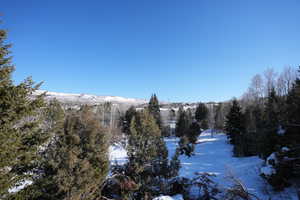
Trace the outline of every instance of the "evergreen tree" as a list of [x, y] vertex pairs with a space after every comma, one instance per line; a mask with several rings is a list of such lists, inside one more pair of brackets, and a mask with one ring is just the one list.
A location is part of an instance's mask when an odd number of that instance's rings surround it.
[[179, 149], [178, 150], [180, 154], [184, 154], [188, 156], [191, 156], [194, 150], [195, 143], [200, 133], [200, 127], [198, 123], [194, 120], [193, 122], [193, 118], [192, 113], [190, 109], [184, 110], [182, 106], [179, 108], [178, 115], [178, 120], [177, 118], [175, 133], [177, 137], [180, 137], [179, 145]]
[[41, 199], [46, 200], [50, 200], [63, 199], [64, 195], [62, 192], [59, 192], [58, 184], [54, 177], [55, 173], [53, 166], [52, 168], [53, 160], [53, 152], [56, 146], [55, 142], [58, 136], [63, 133], [65, 114], [63, 109], [58, 101], [54, 99], [49, 102], [46, 107], [42, 110], [43, 120], [42, 126], [44, 131], [49, 133], [50, 136], [47, 142], [43, 145], [41, 153], [42, 158], [38, 167], [37, 170], [39, 174], [33, 178], [33, 184], [24, 188], [24, 189], [15, 194], [11, 195], [8, 199], [13, 200], [39, 200]]
[[83, 106], [79, 112], [68, 115], [64, 124], [63, 132], [59, 132], [55, 140], [55, 145], [50, 155], [49, 156], [48, 169], [46, 178], [50, 178], [49, 182], [52, 182], [53, 189], [56, 185], [58, 191], [51, 196], [62, 196], [64, 200], [83, 199], [100, 199], [101, 193], [100, 188], [106, 177], [109, 169], [108, 150], [109, 140], [107, 132], [102, 127], [99, 120], [96, 119], [95, 115], [88, 106]]
[[229, 140], [231, 144], [236, 144], [236, 138], [237, 136], [242, 134], [243, 131], [244, 133], [244, 126], [243, 115], [240, 107], [237, 100], [235, 98], [232, 103], [232, 105], [229, 112], [226, 117], [225, 126], [225, 130], [228, 136]]
[[195, 121], [196, 122], [192, 122], [184, 135], [180, 138], [179, 145], [179, 150], [180, 154], [184, 154], [190, 157], [191, 155], [192, 157], [195, 148], [195, 144], [197, 141], [197, 139], [200, 134], [200, 128], [199, 124]]
[[164, 190], [163, 189], [160, 184], [162, 180], [167, 179], [170, 175], [170, 169], [168, 161], [168, 152], [163, 139], [159, 128], [154, 117], [150, 114], [148, 110], [144, 110], [137, 113], [131, 121], [130, 131], [131, 133], [129, 137], [127, 151], [129, 161], [125, 170], [125, 174], [133, 179], [137, 184], [138, 182], [140, 186], [136, 194], [136, 199], [141, 199], [145, 198], [145, 195], [150, 195], [155, 193], [155, 188], [159, 187], [160, 190]]
[[178, 114], [178, 118], [176, 123], [175, 134], [177, 137], [181, 137], [185, 135], [188, 129], [190, 124], [190, 120], [188, 115], [187, 114], [184, 110], [182, 106], [180, 106], [179, 109]]
[[280, 143], [279, 135], [277, 134], [279, 126], [280, 126], [279, 119], [279, 112], [278, 101], [275, 90], [276, 89], [272, 88], [269, 93], [265, 107], [264, 116], [264, 124], [263, 135], [262, 139], [263, 143], [261, 143], [261, 152], [263, 157], [265, 158], [278, 149], [280, 145], [279, 143]]
[[215, 129], [222, 130], [223, 130], [224, 126], [224, 121], [223, 108], [223, 104], [221, 103], [219, 103], [216, 109], [216, 112], [214, 117], [215, 119], [214, 118], [215, 124]]
[[159, 102], [157, 97], [156, 94], [153, 94], [150, 99], [148, 107], [149, 113], [152, 114], [155, 119], [157, 124], [158, 124], [159, 128], [162, 129], [162, 122], [160, 112]]
[[0, 199], [7, 195], [8, 189], [14, 186], [22, 180], [32, 178], [33, 173], [25, 173], [30, 172], [37, 167], [40, 156], [38, 152], [39, 146], [43, 144], [47, 138], [47, 134], [42, 131], [40, 125], [41, 119], [39, 114], [40, 108], [44, 106], [44, 94], [33, 98], [31, 98], [34, 91], [39, 88], [40, 84], [36, 85], [35, 86], [30, 77], [18, 85], [14, 85], [11, 77], [14, 70], [14, 66], [9, 55], [11, 45], [4, 43], [7, 35], [5, 30], [0, 30]]
[[122, 130], [125, 134], [129, 135], [130, 133], [130, 126], [132, 118], [136, 115], [136, 110], [132, 105], [126, 112], [124, 116], [121, 120], [122, 122]]
[[207, 120], [209, 111], [208, 110], [208, 109], [204, 103], [199, 103], [196, 109], [195, 114], [195, 118], [200, 125], [201, 127], [201, 129], [206, 129], [208, 128], [208, 124]]
[[297, 79], [296, 80], [291, 90], [288, 94], [288, 96], [286, 102], [287, 107], [286, 110], [286, 114], [287, 118], [286, 123], [286, 131], [287, 143], [293, 146], [300, 144], [300, 133], [299, 135], [300, 129], [300, 66], [299, 66]]
[[225, 130], [228, 136], [230, 143], [234, 145], [234, 152], [235, 156], [244, 156], [245, 145], [243, 139], [243, 134], [245, 134], [245, 125], [244, 116], [239, 105], [237, 100], [235, 99], [234, 99], [230, 110], [226, 117], [225, 126]]

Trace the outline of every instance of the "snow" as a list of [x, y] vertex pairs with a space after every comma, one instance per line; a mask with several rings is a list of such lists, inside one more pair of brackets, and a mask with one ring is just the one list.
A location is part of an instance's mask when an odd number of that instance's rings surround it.
[[44, 91], [46, 90], [38, 90], [34, 92], [34, 95], [39, 95], [45, 92], [46, 92], [46, 99], [57, 99], [58, 101], [65, 102], [77, 103], [88, 104], [98, 104], [106, 102], [119, 103], [136, 105], [148, 103], [146, 102], [148, 101], [141, 99], [128, 98], [116, 96], [101, 96], [86, 94], [63, 93]]
[[290, 149], [287, 147], [282, 147], [281, 150], [283, 152], [288, 152]]
[[[262, 200], [269, 200], [298, 199], [295, 187], [288, 188], [282, 192], [274, 192], [269, 184], [259, 175], [263, 172], [267, 174], [272, 174], [273, 170], [269, 165], [262, 167], [265, 162], [257, 156], [237, 158], [232, 156], [232, 146], [227, 142], [227, 138], [225, 134], [216, 134], [212, 138], [210, 131], [205, 131], [200, 136], [196, 145], [195, 151], [195, 155], [188, 157], [184, 155], [180, 156], [181, 164], [181, 168], [179, 172], [180, 176], [194, 179], [196, 171], [198, 173], [205, 172], [216, 176], [211, 178], [217, 183], [220, 188], [226, 188], [231, 186], [233, 181], [228, 177], [233, 176], [240, 180], [245, 185], [249, 192], [257, 196]], [[126, 150], [120, 145], [115, 145], [110, 147], [110, 158], [111, 162], [116, 161], [119, 163], [125, 163], [127, 160]], [[169, 153], [169, 159], [174, 155], [179, 139], [177, 138], [166, 138], [165, 140]], [[177, 198], [168, 196], [161, 196], [154, 199], [155, 200], [176, 200], [183, 199], [182, 196]], [[268, 159], [276, 159], [276, 154], [271, 154]]]
[[[191, 178], [195, 177], [195, 173], [208, 172], [217, 176], [211, 178], [222, 188], [226, 188], [232, 185], [232, 182], [229, 177], [233, 176], [239, 179], [245, 185], [249, 192], [254, 194], [262, 200], [266, 200], [270, 198], [273, 200], [286, 199], [298, 199], [294, 188], [289, 188], [282, 192], [278, 193], [274, 193], [271, 188], [260, 175], [260, 169], [264, 162], [263, 160], [256, 156], [238, 158], [232, 156], [232, 145], [228, 144], [226, 134], [215, 134], [212, 139], [210, 131], [204, 131], [199, 138], [195, 150], [195, 155], [190, 157], [184, 156], [185, 155], [180, 156], [181, 163], [180, 176]], [[169, 152], [169, 157], [171, 158], [175, 151], [178, 144], [178, 139], [175, 138], [165, 139]], [[271, 169], [263, 169], [267, 171]]]
[[285, 134], [286, 130], [285, 132], [285, 128], [284, 130], [281, 125], [278, 127], [277, 134], [281, 136]]
[[270, 176], [276, 173], [276, 171], [271, 165], [267, 165], [267, 166], [261, 168], [260, 170], [261, 174], [264, 174], [266, 176]]
[[112, 164], [117, 162], [118, 164], [122, 164], [126, 163], [127, 159], [127, 153], [125, 148], [120, 144], [114, 144], [109, 147], [109, 159]]
[[32, 184], [33, 182], [29, 180], [23, 180], [25, 181], [21, 181], [20, 184], [19, 182], [17, 186], [13, 187], [8, 190], [9, 193], [15, 193], [23, 189], [27, 186]]
[[182, 195], [178, 195], [174, 196], [170, 197], [172, 196], [162, 196], [154, 198], [153, 200], [183, 200], [183, 199]]
[[273, 164], [274, 165], [278, 163], [277, 156], [276, 158], [276, 154], [274, 151], [266, 160], [267, 165], [272, 165]]

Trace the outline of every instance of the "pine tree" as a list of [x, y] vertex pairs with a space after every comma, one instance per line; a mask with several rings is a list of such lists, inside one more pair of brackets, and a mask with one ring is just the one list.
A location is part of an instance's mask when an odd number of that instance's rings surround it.
[[264, 112], [264, 124], [262, 141], [264, 141], [260, 144], [262, 145], [260, 149], [261, 149], [262, 156], [265, 158], [278, 149], [280, 145], [279, 143], [280, 143], [279, 137], [277, 133], [280, 124], [279, 121], [279, 112], [278, 101], [275, 90], [276, 89], [272, 88], [268, 96]]
[[150, 99], [148, 107], [148, 109], [150, 113], [151, 114], [152, 114], [155, 119], [157, 124], [158, 124], [159, 128], [162, 129], [162, 122], [160, 112], [159, 102], [157, 97], [156, 94], [153, 94]]
[[226, 117], [225, 126], [225, 130], [227, 133], [229, 140], [231, 144], [236, 144], [236, 138], [237, 136], [242, 134], [243, 131], [244, 133], [244, 126], [243, 115], [240, 107], [237, 100], [235, 98], [232, 103], [232, 105], [229, 112]]
[[40, 84], [35, 85], [31, 78], [28, 78], [18, 85], [14, 85], [11, 77], [14, 70], [14, 66], [12, 63], [9, 50], [12, 45], [4, 43], [7, 35], [5, 30], [0, 30], [0, 199], [7, 195], [8, 189], [14, 186], [22, 180], [32, 178], [33, 173], [25, 173], [33, 170], [38, 164], [38, 160], [40, 160], [40, 156], [38, 152], [40, 145], [44, 143], [47, 138], [47, 134], [42, 131], [40, 127], [41, 121], [39, 113], [40, 108], [44, 106], [44, 94], [33, 98], [31, 98], [34, 91], [39, 88]]
[[245, 125], [244, 116], [239, 105], [237, 100], [235, 99], [234, 99], [230, 110], [226, 117], [225, 126], [225, 130], [227, 133], [230, 143], [234, 145], [234, 152], [235, 156], [244, 156], [245, 145], [243, 139], [243, 134], [245, 134]]
[[168, 152], [163, 139], [161, 136], [161, 132], [156, 122], [155, 118], [151, 115], [147, 109], [136, 113], [136, 114], [131, 121], [130, 131], [131, 133], [129, 137], [127, 151], [129, 159], [128, 165], [126, 171], [126, 175], [132, 178], [135, 182], [140, 184], [140, 188], [137, 192], [137, 199], [144, 198], [147, 192], [151, 194], [154, 187], [152, 186], [159, 186], [160, 179], [167, 178], [169, 173], [168, 162]]
[[185, 112], [182, 106], [179, 109], [178, 114], [178, 118], [176, 123], [175, 134], [177, 137], [181, 137], [185, 135], [188, 129], [190, 124], [190, 120], [186, 112], [186, 110]]
[[223, 107], [222, 103], [219, 103], [216, 109], [216, 112], [214, 117], [215, 119], [214, 118], [215, 122], [215, 129], [222, 130], [223, 130], [224, 126], [224, 120], [223, 109], [222, 111]]
[[107, 175], [109, 167], [108, 152], [109, 138], [106, 130], [102, 128], [100, 121], [96, 119], [95, 115], [88, 106], [83, 106], [79, 112], [70, 114], [66, 119], [63, 132], [59, 133], [56, 138], [56, 143], [51, 155], [50, 156], [49, 167], [52, 171], [53, 175], [53, 180], [57, 185], [58, 189], [57, 194], [63, 196], [65, 200], [88, 199], [100, 199], [101, 194], [100, 187], [104, 181]]
[[201, 129], [206, 129], [208, 128], [208, 124], [207, 120], [208, 116], [208, 109], [204, 103], [199, 103], [196, 109], [195, 116], [195, 118], [200, 125], [201, 127]]
[[15, 194], [9, 196], [8, 200], [39, 200], [41, 199], [46, 200], [50, 200], [63, 199], [65, 195], [61, 192], [59, 192], [58, 184], [54, 177], [55, 173], [53, 166], [53, 155], [56, 145], [55, 141], [57, 136], [62, 135], [64, 126], [65, 113], [63, 109], [58, 101], [54, 99], [50, 101], [47, 105], [42, 111], [43, 118], [42, 129], [50, 135], [48, 140], [42, 147], [41, 155], [42, 159], [41, 158], [40, 165], [35, 169], [39, 172], [38, 176], [35, 176], [31, 185], [26, 187], [22, 190]]
[[182, 106], [179, 109], [178, 114], [178, 118], [176, 124], [175, 133], [177, 137], [180, 137], [179, 146], [178, 150], [180, 154], [184, 154], [188, 156], [192, 155], [194, 150], [195, 144], [200, 133], [200, 127], [198, 123], [194, 120], [193, 119], [192, 113], [190, 109], [184, 110]]
[[132, 105], [126, 112], [124, 116], [121, 120], [122, 122], [122, 130], [125, 134], [129, 135], [130, 133], [130, 126], [132, 118], [136, 115], [136, 110]]
[[287, 107], [286, 110], [286, 114], [287, 118], [286, 122], [286, 126], [287, 132], [286, 130], [286, 135], [288, 139], [287, 143], [293, 146], [299, 145], [300, 141], [300, 133], [299, 135], [300, 129], [300, 66], [299, 66], [297, 79], [296, 80], [291, 90], [288, 94], [288, 96], [286, 102]]

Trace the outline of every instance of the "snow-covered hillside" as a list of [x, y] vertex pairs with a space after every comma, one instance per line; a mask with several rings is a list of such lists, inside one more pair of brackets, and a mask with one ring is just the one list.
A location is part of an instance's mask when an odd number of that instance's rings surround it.
[[[290, 200], [298, 200], [295, 188], [288, 188], [282, 192], [273, 192], [271, 187], [266, 183], [264, 179], [259, 176], [260, 172], [259, 171], [263, 164], [263, 160], [256, 156], [240, 158], [232, 157], [232, 146], [227, 141], [226, 135], [222, 134], [217, 134], [212, 137], [209, 131], [208, 131], [201, 134], [195, 149], [195, 155], [191, 157], [180, 156], [181, 163], [180, 176], [190, 178], [194, 177], [196, 172], [206, 172], [217, 176], [213, 178], [220, 188], [225, 188], [230, 186], [232, 182], [229, 176], [233, 176], [241, 181], [247, 188], [250, 193], [254, 194], [262, 200]], [[113, 161], [115, 158], [118, 162], [122, 162], [126, 161], [126, 151], [119, 146], [117, 147], [111, 147], [111, 158]], [[169, 157], [172, 157], [178, 144], [178, 138], [169, 138], [165, 139], [169, 152]], [[176, 199], [178, 198], [167, 197], [165, 196], [157, 199]]]
[[41, 90], [37, 90], [34, 94], [34, 95], [38, 95], [43, 93], [46, 92], [46, 99], [54, 99], [54, 98], [61, 102], [65, 103], [82, 104], [92, 104], [90, 105], [100, 104], [106, 102], [110, 102], [114, 103], [123, 104], [138, 105], [147, 103], [147, 101], [142, 99], [129, 98], [114, 96], [101, 96], [86, 94], [80, 94], [66, 93], [52, 92]]

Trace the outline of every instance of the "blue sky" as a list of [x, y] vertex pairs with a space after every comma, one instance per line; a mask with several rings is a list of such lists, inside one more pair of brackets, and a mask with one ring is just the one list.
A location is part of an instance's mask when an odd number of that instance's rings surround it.
[[12, 54], [17, 68], [13, 78], [18, 82], [31, 75], [36, 82], [44, 81], [42, 88], [52, 91], [61, 92], [88, 93], [102, 95], [111, 95], [142, 98], [149, 98], [152, 93], [156, 93], [159, 99], [173, 101], [220, 101], [227, 100], [235, 96], [239, 97], [247, 88], [252, 77], [257, 73], [261, 73], [270, 66], [279, 71], [286, 65], [296, 66], [300, 64], [300, 0], [294, 0], [135, 0], [32, 0], [10, 0], [1, 2], [0, 12], [4, 21], [1, 27], [9, 30], [9, 41], [13, 43]]

